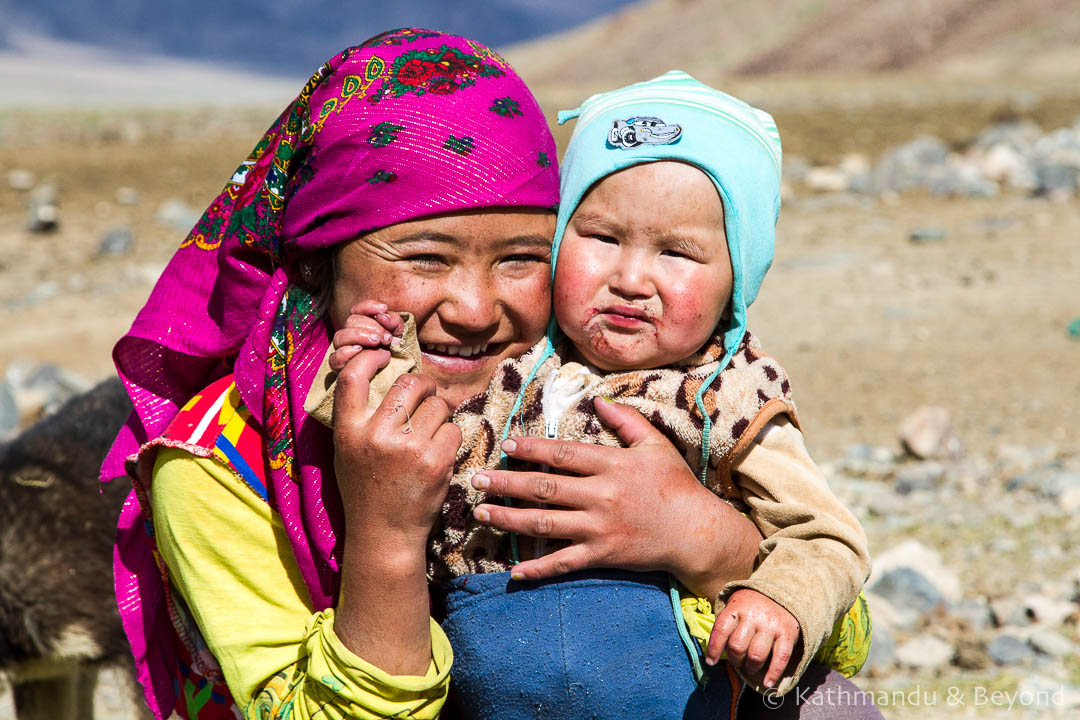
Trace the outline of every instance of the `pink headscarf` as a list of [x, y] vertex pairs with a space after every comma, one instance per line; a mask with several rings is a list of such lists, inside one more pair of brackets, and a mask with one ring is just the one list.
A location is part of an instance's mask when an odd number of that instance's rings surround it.
[[[337, 55], [318, 70], [290, 106], [278, 118], [177, 250], [130, 330], [114, 347], [114, 360], [135, 407], [102, 466], [103, 481], [125, 474], [123, 462], [163, 431], [189, 398], [232, 368], [241, 398], [262, 426], [270, 460], [269, 502], [280, 514], [316, 610], [335, 603], [339, 578], [341, 507], [333, 478], [331, 434], [303, 411], [303, 401], [331, 339], [329, 325], [312, 310], [313, 296], [302, 280], [299, 261], [312, 253], [355, 238], [365, 232], [427, 215], [474, 208], [515, 206], [554, 208], [559, 198], [554, 142], [542, 112], [524, 83], [500, 56], [475, 41], [426, 30], [404, 29], [385, 33]], [[148, 535], [133, 497], [120, 517], [115, 558], [117, 598], [144, 686], [164, 684], [152, 656], [161, 622], [168, 623]]]

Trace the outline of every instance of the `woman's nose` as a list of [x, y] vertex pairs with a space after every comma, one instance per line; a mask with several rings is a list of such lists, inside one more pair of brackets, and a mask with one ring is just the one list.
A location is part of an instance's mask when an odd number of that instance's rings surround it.
[[501, 318], [502, 312], [501, 306], [497, 301], [493, 279], [482, 273], [461, 273], [452, 279], [448, 295], [439, 308], [439, 315], [443, 322], [468, 332], [481, 332], [497, 326]]
[[648, 260], [643, 254], [630, 251], [624, 251], [620, 254], [609, 281], [609, 286], [612, 292], [627, 297], [648, 297], [656, 292], [650, 277], [650, 268]]

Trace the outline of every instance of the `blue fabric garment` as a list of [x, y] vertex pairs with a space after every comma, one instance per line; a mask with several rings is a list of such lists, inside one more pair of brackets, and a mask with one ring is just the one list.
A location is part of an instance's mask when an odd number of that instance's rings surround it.
[[695, 683], [685, 647], [681, 643], [668, 599], [666, 574], [594, 571], [541, 582], [512, 581], [508, 572], [461, 576], [443, 587], [446, 616], [442, 624], [456, 655], [451, 687], [464, 717], [473, 720], [565, 720], [646, 718], [660, 720], [698, 720], [730, 718], [734, 692], [723, 664], [707, 669], [708, 679], [704, 684]]

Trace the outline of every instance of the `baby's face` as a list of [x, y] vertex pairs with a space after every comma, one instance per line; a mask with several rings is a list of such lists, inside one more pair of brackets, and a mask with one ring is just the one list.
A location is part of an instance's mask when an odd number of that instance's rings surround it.
[[559, 325], [585, 360], [604, 370], [621, 370], [657, 367], [681, 360], [696, 352], [709, 338], [731, 297], [732, 273], [725, 234], [723, 207], [714, 184], [701, 170], [681, 162], [663, 161], [630, 167], [606, 177], [588, 192], [569, 222], [559, 252], [553, 290], [554, 310]]

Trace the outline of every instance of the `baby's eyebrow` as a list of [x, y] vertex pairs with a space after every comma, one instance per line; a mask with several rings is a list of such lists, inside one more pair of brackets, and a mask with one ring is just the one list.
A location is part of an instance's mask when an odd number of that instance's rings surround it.
[[611, 216], [593, 211], [582, 211], [578, 210], [572, 217], [573, 224], [597, 224], [605, 226], [610, 226], [613, 224]]
[[707, 254], [703, 246], [696, 239], [681, 235], [674, 235], [666, 233], [660, 236], [659, 240], [670, 249], [694, 258], [704, 258]]

